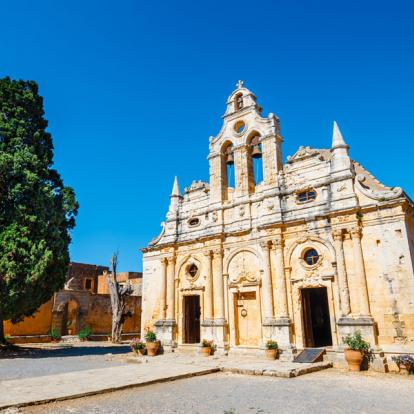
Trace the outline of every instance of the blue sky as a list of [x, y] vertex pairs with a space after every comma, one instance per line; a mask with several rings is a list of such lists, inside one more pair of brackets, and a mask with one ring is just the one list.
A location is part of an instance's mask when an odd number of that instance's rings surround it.
[[330, 147], [333, 120], [336, 119], [351, 150], [351, 155], [387, 185], [400, 186], [414, 198], [413, 150], [414, 90], [414, 7], [410, 1], [235, 1], [170, 1], [142, 2], [134, 0], [11, 1], [1, 0], [0, 76], [37, 80], [45, 100], [45, 109], [55, 146], [55, 163], [66, 184], [74, 187], [81, 206], [71, 248], [72, 261], [107, 265], [111, 252], [120, 250], [120, 270], [141, 270], [140, 248], [158, 234], [167, 209], [174, 175], [178, 175], [181, 189], [195, 179], [208, 180], [208, 138], [219, 131], [227, 97], [241, 78], [256, 95], [266, 114], [272, 111], [281, 118], [284, 159], [302, 145]]

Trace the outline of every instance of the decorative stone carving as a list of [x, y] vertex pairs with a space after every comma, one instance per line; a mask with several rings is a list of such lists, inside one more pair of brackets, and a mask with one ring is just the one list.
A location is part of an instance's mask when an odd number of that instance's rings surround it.
[[292, 163], [303, 160], [320, 155], [319, 151], [313, 149], [309, 146], [303, 147], [305, 146], [300, 146], [297, 152], [292, 156], [288, 156], [287, 161], [288, 163]]
[[380, 201], [385, 201], [395, 199], [402, 196], [403, 192], [402, 188], [398, 187], [384, 187], [384, 190], [370, 188], [364, 184], [366, 178], [364, 174], [357, 174], [355, 182], [356, 186], [359, 191], [366, 196], [372, 199]]

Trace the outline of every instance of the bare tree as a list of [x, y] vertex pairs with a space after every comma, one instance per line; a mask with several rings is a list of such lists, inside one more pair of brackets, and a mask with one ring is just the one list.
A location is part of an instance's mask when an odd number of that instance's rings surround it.
[[113, 343], [117, 343], [121, 342], [122, 332], [124, 323], [127, 318], [132, 316], [131, 312], [126, 310], [126, 297], [131, 295], [133, 289], [129, 282], [123, 286], [118, 283], [117, 276], [117, 270], [118, 254], [116, 251], [111, 258], [111, 266], [112, 270], [111, 275], [107, 272], [106, 277], [111, 299], [112, 315], [112, 333], [111, 338]]

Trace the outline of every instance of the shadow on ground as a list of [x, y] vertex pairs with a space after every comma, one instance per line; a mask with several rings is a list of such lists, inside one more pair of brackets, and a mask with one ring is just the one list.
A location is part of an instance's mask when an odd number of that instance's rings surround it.
[[111, 354], [116, 355], [129, 353], [131, 350], [128, 345], [114, 346], [78, 346], [74, 347], [69, 345], [59, 345], [50, 349], [19, 346], [14, 346], [8, 349], [0, 349], [0, 359], [27, 358], [37, 358], [66, 357], [87, 356]]

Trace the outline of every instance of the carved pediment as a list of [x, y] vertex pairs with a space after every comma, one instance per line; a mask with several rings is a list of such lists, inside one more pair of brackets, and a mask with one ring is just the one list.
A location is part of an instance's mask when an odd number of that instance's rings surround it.
[[190, 187], [186, 187], [185, 189], [185, 193], [189, 193], [195, 191], [202, 190], [206, 192], [210, 191], [209, 190], [209, 184], [205, 182], [201, 181], [193, 181]]
[[248, 283], [252, 283], [260, 281], [257, 275], [248, 271], [242, 271], [236, 274], [235, 274], [230, 277], [230, 283], [233, 284], [239, 284], [244, 282]]
[[162, 229], [160, 234], [156, 237], [151, 240], [149, 244], [150, 246], [154, 246], [155, 245], [159, 242], [164, 234], [166, 229], [166, 225], [165, 222], [162, 222], [161, 225]]
[[365, 182], [367, 181], [365, 174], [359, 173], [356, 177], [356, 186], [361, 193], [370, 198], [379, 201], [385, 201], [394, 199], [403, 196], [403, 190], [399, 187], [385, 187], [381, 189], [370, 188]]
[[304, 147], [305, 146], [300, 146], [296, 153], [292, 156], [288, 156], [287, 161], [289, 163], [293, 163], [295, 162], [304, 160], [312, 157], [321, 156], [320, 152], [308, 146]]

